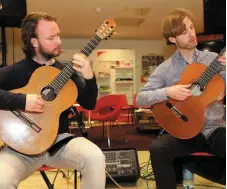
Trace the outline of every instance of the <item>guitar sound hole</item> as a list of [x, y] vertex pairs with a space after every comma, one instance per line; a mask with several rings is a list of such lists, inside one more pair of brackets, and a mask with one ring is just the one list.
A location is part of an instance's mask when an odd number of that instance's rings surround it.
[[41, 95], [43, 100], [50, 102], [54, 100], [55, 100], [55, 99], [57, 96], [57, 94], [55, 93], [53, 88], [49, 86], [44, 87], [41, 91]]
[[195, 83], [192, 84], [190, 88], [192, 93], [192, 96], [201, 96], [204, 90], [204, 89], [200, 84], [195, 82]]

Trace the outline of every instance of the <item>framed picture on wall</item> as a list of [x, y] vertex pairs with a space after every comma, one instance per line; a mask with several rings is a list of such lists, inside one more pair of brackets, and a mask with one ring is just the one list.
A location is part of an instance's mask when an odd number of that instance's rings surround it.
[[156, 68], [159, 65], [164, 61], [164, 56], [160, 55], [143, 55], [142, 58], [142, 67], [141, 82], [144, 83], [148, 81], [148, 78]]

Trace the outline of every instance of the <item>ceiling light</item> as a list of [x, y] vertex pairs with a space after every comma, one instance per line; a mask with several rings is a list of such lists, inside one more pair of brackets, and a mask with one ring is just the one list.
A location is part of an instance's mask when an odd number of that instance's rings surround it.
[[101, 10], [101, 7], [96, 7], [96, 12], [99, 12], [97, 13], [101, 12], [102, 8]]

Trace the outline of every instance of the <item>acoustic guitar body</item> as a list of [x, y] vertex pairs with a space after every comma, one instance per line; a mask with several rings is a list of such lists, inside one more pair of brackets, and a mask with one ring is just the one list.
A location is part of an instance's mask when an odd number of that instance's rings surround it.
[[152, 107], [152, 111], [156, 120], [157, 120], [161, 127], [169, 133], [177, 138], [182, 139], [187, 139], [191, 138], [195, 136], [200, 132], [203, 127], [204, 123], [204, 117], [206, 112], [206, 108], [214, 102], [214, 101], [219, 100], [224, 96], [225, 86], [224, 81], [219, 74], [215, 74], [212, 78], [208, 83], [205, 88], [201, 88], [201, 86], [197, 85], [195, 82], [208, 67], [202, 64], [194, 63], [186, 68], [177, 84], [184, 84], [182, 85], [191, 84], [193, 85], [190, 88], [192, 92], [192, 96], [188, 98], [184, 101], [169, 100], [156, 104]]
[[[56, 94], [53, 88], [47, 87], [51, 82], [61, 71], [51, 66], [43, 66], [36, 70], [32, 75], [28, 83], [25, 87], [11, 91], [11, 92], [15, 93], [32, 94], [36, 94], [41, 96], [41, 93], [46, 94], [43, 98], [45, 102], [44, 109], [44, 113], [30, 113], [19, 111], [8, 111], [0, 110], [0, 115], [1, 119], [0, 124], [0, 137], [3, 142], [15, 150], [21, 153], [29, 155], [34, 155], [39, 154], [47, 150], [54, 142], [56, 138], [58, 132], [59, 126], [59, 118], [61, 113], [72, 105], [75, 101], [77, 97], [78, 93], [76, 86], [72, 80], [68, 80], [62, 89]], [[53, 87], [57, 89], [58, 85]]]

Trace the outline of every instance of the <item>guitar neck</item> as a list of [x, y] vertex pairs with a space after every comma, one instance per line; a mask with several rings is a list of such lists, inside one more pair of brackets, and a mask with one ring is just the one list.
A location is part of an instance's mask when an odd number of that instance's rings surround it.
[[[107, 19], [109, 20], [105, 20], [104, 22], [98, 29], [95, 36], [85, 45], [83, 49], [81, 49], [81, 53], [88, 57], [99, 44], [102, 40], [103, 39], [105, 39], [111, 35], [116, 25], [115, 21], [112, 19]], [[55, 78], [49, 85], [50, 88], [53, 89], [56, 94], [58, 93], [71, 77], [75, 72], [73, 68], [73, 63], [71, 62], [69, 62], [66, 66]]]
[[202, 86], [204, 88], [215, 75], [216, 74], [220, 72], [222, 68], [222, 65], [218, 59], [225, 53], [226, 49], [226, 46], [219, 54], [215, 59], [201, 75], [196, 82]]
[[[73, 63], [71, 62], [69, 62], [66, 66], [57, 76], [49, 85], [50, 85], [50, 87], [54, 89], [55, 93], [58, 93], [71, 77], [75, 72], [73, 68]], [[98, 36], [99, 35], [95, 35], [85, 46], [82, 50], [81, 48], [81, 53], [88, 57], [99, 44], [102, 40], [103, 39]]]
[[82, 53], [86, 56], [88, 57], [99, 44], [102, 40], [102, 38], [101, 38], [97, 35], [95, 35], [85, 46], [82, 50], [81, 48], [81, 53]]

